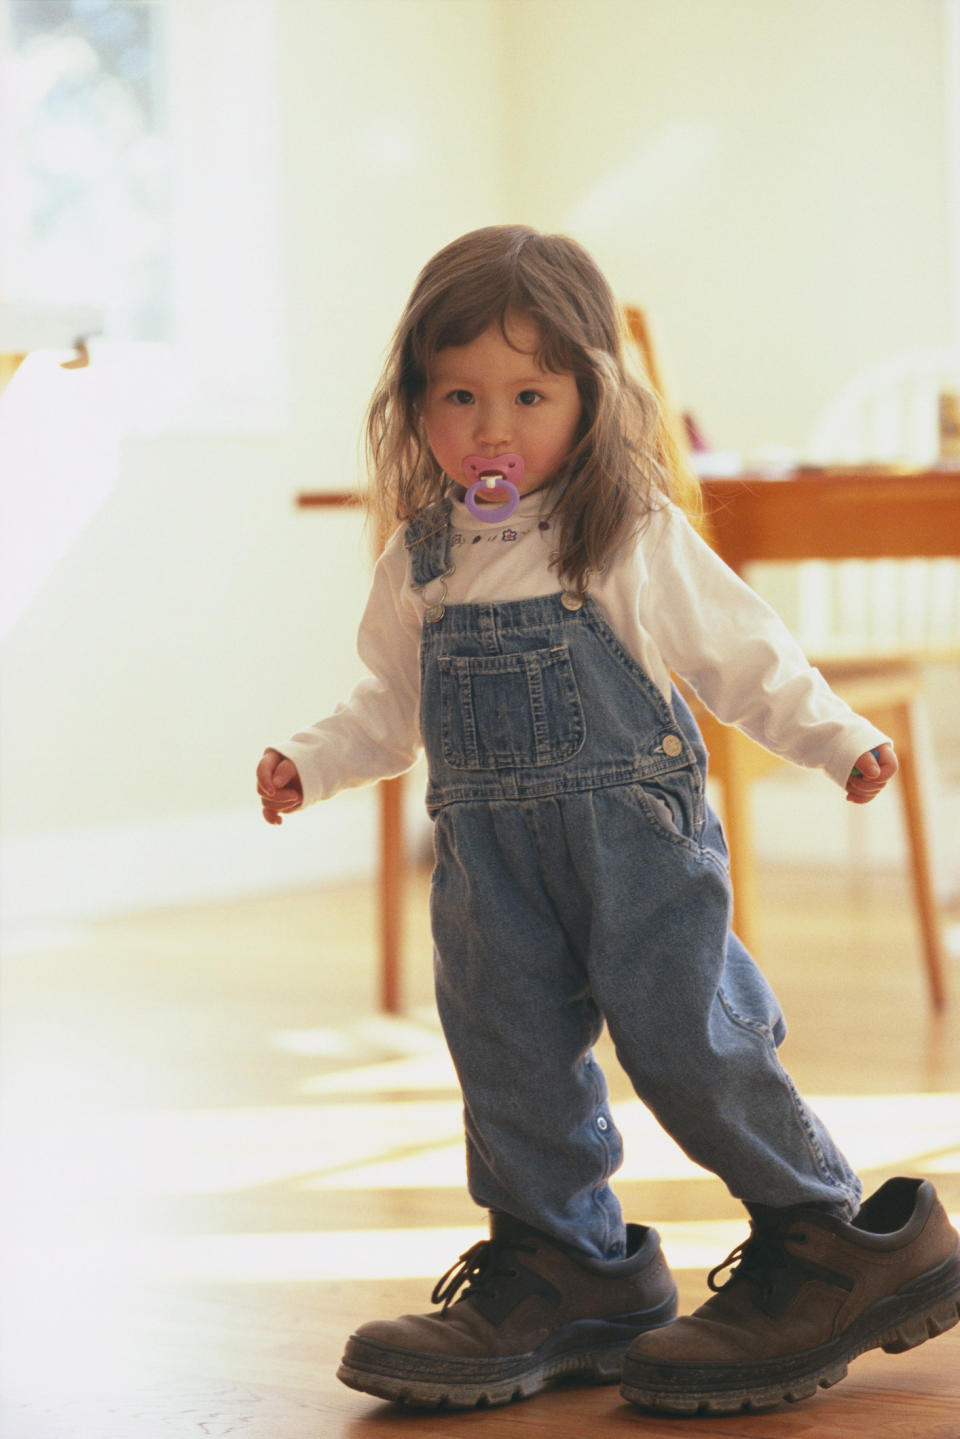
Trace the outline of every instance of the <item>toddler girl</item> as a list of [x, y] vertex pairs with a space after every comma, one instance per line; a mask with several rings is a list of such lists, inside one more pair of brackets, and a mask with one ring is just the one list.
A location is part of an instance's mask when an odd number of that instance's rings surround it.
[[[435, 1287], [437, 1312], [364, 1325], [348, 1342], [339, 1377], [358, 1390], [424, 1405], [502, 1404], [562, 1374], [622, 1382], [628, 1399], [666, 1412], [739, 1410], [802, 1397], [843, 1376], [847, 1359], [873, 1345], [900, 1349], [956, 1322], [960, 1277], [957, 1238], [927, 1181], [892, 1179], [861, 1208], [859, 1180], [778, 1061], [785, 1023], [770, 988], [731, 928], [731, 898], [724, 835], [705, 798], [706, 755], [692, 716], [670, 681], [682, 675], [713, 712], [786, 758], [825, 770], [856, 804], [872, 800], [898, 768], [889, 740], [835, 697], [769, 608], [709, 550], [678, 504], [688, 499], [651, 391], [627, 367], [619, 306], [591, 258], [573, 241], [520, 227], [489, 227], [450, 243], [421, 272], [399, 326], [367, 419], [376, 503], [397, 527], [378, 564], [358, 642], [370, 675], [334, 714], [265, 753], [256, 775], [267, 822], [343, 789], [401, 773], [426, 749], [436, 854], [431, 900], [438, 1010], [463, 1090], [469, 1193], [491, 1216], [491, 1231]], [[625, 1223], [609, 1182], [622, 1150], [592, 1048], [605, 1023], [636, 1092], [690, 1157], [719, 1176], [751, 1213], [751, 1236], [730, 1259], [734, 1273], [693, 1317], [673, 1322], [676, 1291], [653, 1228]]]

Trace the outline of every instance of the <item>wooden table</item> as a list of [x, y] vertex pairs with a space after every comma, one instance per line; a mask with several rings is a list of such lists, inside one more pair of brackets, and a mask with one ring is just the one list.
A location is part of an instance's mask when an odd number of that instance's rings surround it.
[[[797, 470], [786, 478], [771, 479], [757, 472], [702, 481], [706, 525], [713, 548], [739, 573], [753, 561], [938, 556], [960, 556], [960, 469], [918, 469], [884, 466], [846, 466]], [[402, 816], [403, 777], [381, 783], [379, 902], [380, 932], [380, 1003], [385, 1012], [397, 1013], [402, 1007], [401, 989], [403, 901], [405, 862]], [[296, 499], [301, 508], [322, 508], [360, 505], [360, 497], [350, 492], [303, 492]]]
[[960, 469], [914, 469], [880, 466], [849, 466], [798, 470], [786, 479], [770, 480], [759, 474], [703, 480], [702, 490], [711, 543], [728, 564], [739, 572], [752, 561], [780, 560], [960, 556]]

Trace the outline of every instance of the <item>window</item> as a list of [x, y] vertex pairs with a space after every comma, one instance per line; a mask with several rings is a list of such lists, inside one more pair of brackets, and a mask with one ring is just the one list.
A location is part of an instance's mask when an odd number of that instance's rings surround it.
[[0, 299], [88, 305], [106, 312], [104, 337], [92, 347], [95, 383], [111, 393], [110, 410], [119, 416], [121, 433], [274, 431], [285, 422], [288, 389], [283, 346], [283, 291], [275, 0], [0, 0]]
[[171, 163], [166, 120], [163, 40], [164, 0], [0, 0], [4, 49], [4, 89], [9, 97], [3, 159], [7, 177], [3, 211], [11, 220], [0, 261], [0, 288], [5, 298], [95, 304], [107, 313], [107, 333], [116, 340], [168, 340], [172, 331]]

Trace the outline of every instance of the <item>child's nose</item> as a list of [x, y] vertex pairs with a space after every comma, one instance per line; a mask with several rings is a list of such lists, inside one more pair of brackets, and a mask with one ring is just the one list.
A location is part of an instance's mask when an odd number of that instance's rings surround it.
[[478, 411], [475, 432], [475, 440], [479, 447], [487, 447], [495, 453], [508, 447], [511, 433], [510, 416], [502, 406], [488, 406]]

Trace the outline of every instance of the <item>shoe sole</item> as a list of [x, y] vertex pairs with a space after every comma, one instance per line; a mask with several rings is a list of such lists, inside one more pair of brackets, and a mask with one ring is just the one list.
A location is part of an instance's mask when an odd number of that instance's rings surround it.
[[[784, 1402], [798, 1402], [816, 1395], [818, 1389], [830, 1387], [846, 1377], [849, 1363], [863, 1353], [878, 1347], [888, 1353], [902, 1353], [946, 1332], [960, 1321], [960, 1261], [954, 1259], [924, 1279], [936, 1282], [942, 1292], [935, 1299], [928, 1290], [920, 1307], [917, 1293], [904, 1291], [867, 1309], [837, 1340], [813, 1351], [752, 1365], [677, 1366], [626, 1356], [621, 1391], [623, 1397], [644, 1410], [681, 1415], [724, 1414], [771, 1409]], [[924, 1281], [916, 1281], [910, 1288], [916, 1291]]]
[[618, 1320], [582, 1321], [566, 1326], [537, 1350], [526, 1354], [485, 1359], [400, 1350], [351, 1336], [336, 1375], [348, 1387], [387, 1400], [424, 1408], [472, 1409], [478, 1407], [496, 1407], [530, 1397], [557, 1380], [577, 1380], [586, 1384], [611, 1384], [621, 1380], [624, 1359], [629, 1346], [640, 1333], [669, 1324], [676, 1314], [676, 1294], [652, 1310]]

